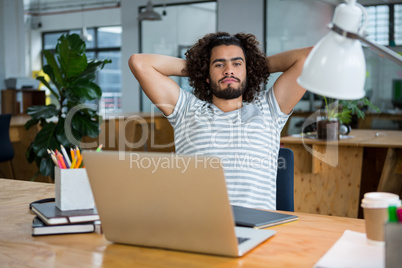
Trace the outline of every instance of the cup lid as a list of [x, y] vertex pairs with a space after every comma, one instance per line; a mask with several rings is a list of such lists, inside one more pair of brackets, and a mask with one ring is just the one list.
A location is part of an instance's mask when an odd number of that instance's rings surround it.
[[401, 200], [399, 199], [399, 195], [390, 193], [382, 192], [371, 192], [364, 194], [364, 198], [362, 200], [361, 206], [364, 208], [386, 208], [390, 206], [401, 206]]

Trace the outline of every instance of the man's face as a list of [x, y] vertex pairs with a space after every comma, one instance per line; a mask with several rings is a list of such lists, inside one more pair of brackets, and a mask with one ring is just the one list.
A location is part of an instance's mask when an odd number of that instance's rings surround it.
[[206, 80], [210, 84], [213, 94], [216, 97], [223, 99], [234, 99], [242, 96], [247, 86], [246, 67], [245, 57], [243, 51], [240, 47], [233, 45], [225, 46], [227, 45], [222, 45], [213, 48], [211, 52], [209, 71], [209, 79]]

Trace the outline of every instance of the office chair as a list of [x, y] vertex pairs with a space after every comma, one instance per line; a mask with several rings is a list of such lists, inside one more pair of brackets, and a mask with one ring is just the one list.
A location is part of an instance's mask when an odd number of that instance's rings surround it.
[[280, 148], [278, 158], [277, 183], [276, 206], [277, 210], [289, 211], [294, 212], [294, 155], [292, 150], [287, 148]]
[[12, 144], [10, 140], [9, 132], [10, 126], [11, 114], [0, 114], [0, 162], [3, 162], [8, 161], [11, 172], [12, 177], [14, 180], [14, 173], [11, 162], [14, 156], [14, 150]]

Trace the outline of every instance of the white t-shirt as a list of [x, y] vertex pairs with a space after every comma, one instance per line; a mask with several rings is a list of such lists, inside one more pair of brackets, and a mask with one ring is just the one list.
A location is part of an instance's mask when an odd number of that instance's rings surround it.
[[178, 100], [173, 112], [167, 118], [173, 127], [174, 131], [176, 154], [181, 155], [203, 155], [219, 157], [223, 164], [228, 193], [231, 204], [240, 206], [276, 210], [276, 181], [278, 154], [280, 143], [280, 133], [290, 115], [281, 112], [272, 88], [260, 93], [252, 103], [244, 103], [241, 109], [225, 113], [213, 104], [200, 100], [192, 94], [181, 89]]

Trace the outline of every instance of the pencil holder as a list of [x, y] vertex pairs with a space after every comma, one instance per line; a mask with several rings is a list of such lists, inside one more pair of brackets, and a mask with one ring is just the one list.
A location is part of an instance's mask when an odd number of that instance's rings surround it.
[[59, 167], [55, 167], [55, 199], [56, 207], [63, 211], [72, 210], [93, 209], [95, 206], [94, 200], [91, 188], [89, 182], [86, 170], [85, 168], [73, 169], [60, 169]]
[[401, 250], [402, 244], [402, 223], [387, 223], [384, 225], [385, 239], [385, 261], [386, 267], [400, 267], [402, 260]]

